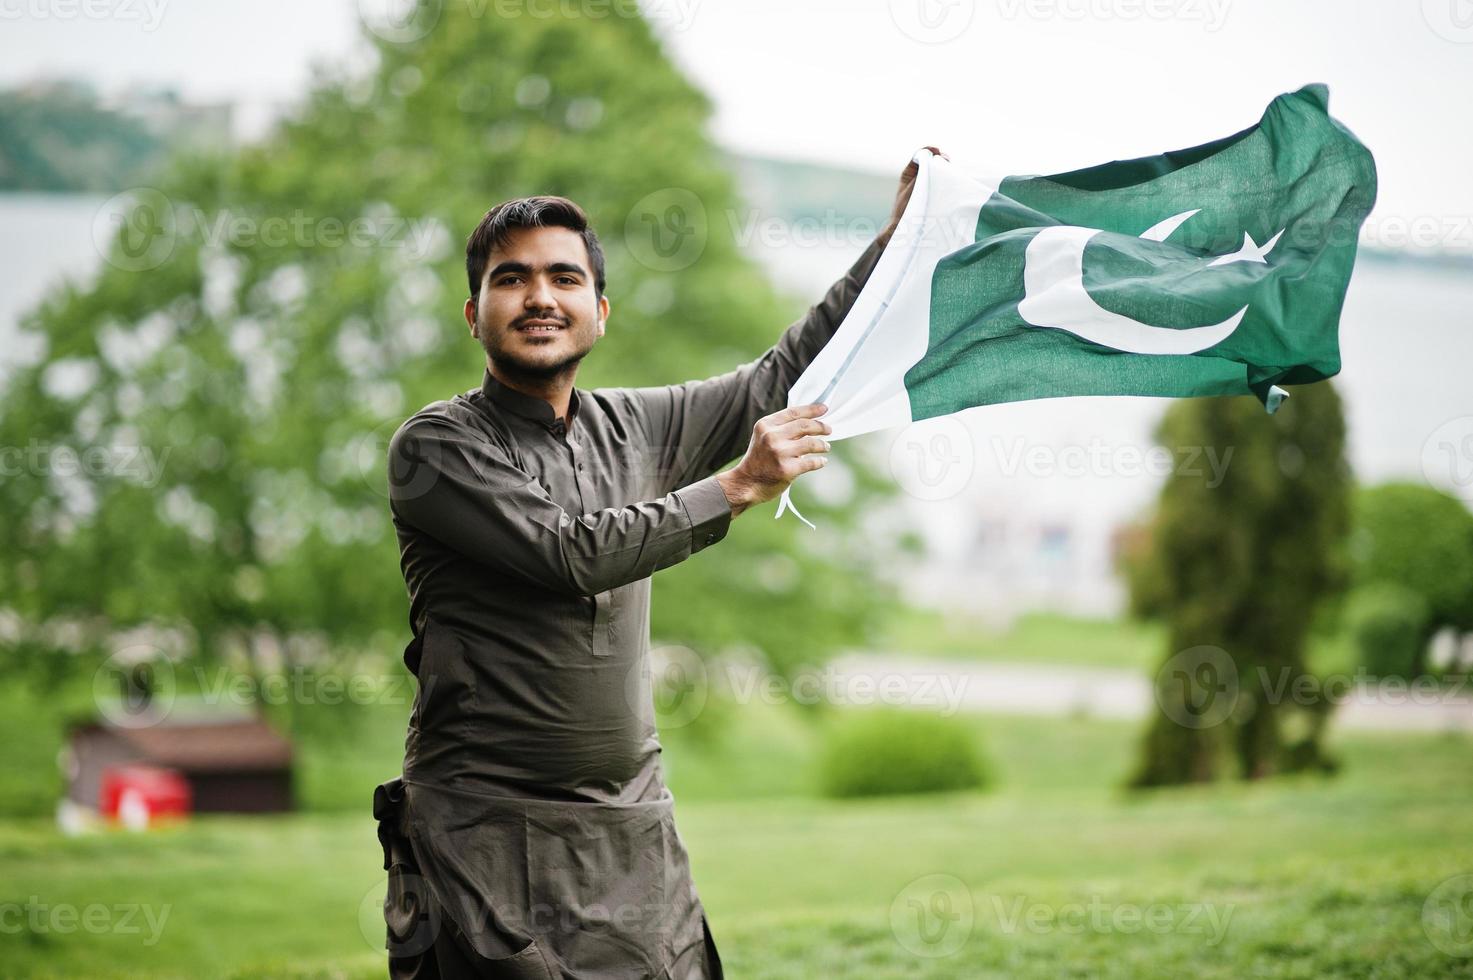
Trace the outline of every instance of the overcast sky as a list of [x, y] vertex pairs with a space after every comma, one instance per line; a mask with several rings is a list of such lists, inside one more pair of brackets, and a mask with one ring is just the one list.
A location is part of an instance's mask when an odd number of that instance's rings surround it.
[[[1375, 221], [1420, 219], [1446, 228], [1447, 245], [1473, 247], [1466, 221], [1473, 212], [1473, 112], [1473, 20], [1466, 0], [692, 0], [641, 0], [679, 63], [715, 99], [717, 139], [735, 149], [897, 172], [915, 147], [929, 142], [995, 173], [1046, 173], [1198, 144], [1252, 125], [1272, 96], [1315, 80], [1330, 84], [1332, 112], [1369, 146], [1378, 160], [1381, 191]], [[0, 81], [11, 82], [38, 74], [81, 73], [107, 88], [138, 80], [177, 84], [190, 98], [242, 100], [246, 126], [259, 126], [275, 105], [301, 95], [314, 58], [349, 59], [357, 46], [359, 6], [375, 11], [395, 0], [0, 0]], [[486, 9], [514, 9], [599, 0], [473, 0]]]

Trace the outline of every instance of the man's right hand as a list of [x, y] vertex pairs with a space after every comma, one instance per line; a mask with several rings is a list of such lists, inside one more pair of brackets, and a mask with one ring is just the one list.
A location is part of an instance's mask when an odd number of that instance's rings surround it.
[[776, 498], [800, 475], [824, 466], [830, 443], [821, 437], [832, 432], [832, 427], [818, 418], [828, 410], [823, 404], [808, 404], [791, 407], [759, 419], [754, 427], [752, 439], [743, 459], [732, 469], [716, 475], [736, 516], [750, 506]]

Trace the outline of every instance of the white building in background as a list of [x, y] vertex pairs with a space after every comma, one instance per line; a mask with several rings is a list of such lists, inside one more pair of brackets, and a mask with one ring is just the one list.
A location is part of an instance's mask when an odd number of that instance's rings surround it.
[[176, 88], [132, 84], [103, 100], [104, 106], [141, 120], [149, 131], [169, 145], [195, 150], [227, 148], [234, 140], [235, 105], [229, 102], [185, 102]]

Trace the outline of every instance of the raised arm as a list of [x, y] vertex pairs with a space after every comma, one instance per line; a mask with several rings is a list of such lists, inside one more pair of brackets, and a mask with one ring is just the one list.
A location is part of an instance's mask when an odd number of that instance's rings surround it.
[[815, 306], [783, 332], [776, 344], [756, 359], [719, 376], [672, 385], [629, 389], [646, 425], [651, 447], [662, 455], [658, 471], [669, 475], [666, 486], [675, 487], [708, 476], [743, 453], [751, 440], [757, 420], [784, 409], [789, 389], [837, 330], [867, 280], [886, 244], [878, 236]]
[[[792, 385], [837, 331], [873, 270], [905, 210], [919, 167], [913, 157], [901, 174], [889, 222], [847, 271], [805, 315], [786, 329], [776, 344], [755, 360], [717, 377], [668, 386], [629, 389], [640, 411], [652, 447], [661, 454], [659, 472], [670, 475], [665, 487], [678, 487], [711, 474], [744, 452], [753, 438], [756, 421], [784, 409]], [[944, 156], [936, 147], [926, 147], [934, 153]]]
[[714, 476], [655, 499], [574, 516], [557, 504], [531, 475], [520, 469], [503, 453], [449, 419], [422, 417], [410, 420], [396, 432], [389, 445], [390, 505], [394, 516], [470, 558], [501, 572], [558, 592], [590, 596], [647, 577], [655, 571], [677, 563], [725, 536], [732, 518], [731, 504]]

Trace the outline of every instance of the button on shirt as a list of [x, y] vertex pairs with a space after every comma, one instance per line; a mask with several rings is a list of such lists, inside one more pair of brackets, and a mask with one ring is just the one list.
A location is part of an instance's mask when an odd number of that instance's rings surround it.
[[[479, 387], [427, 406], [401, 425], [389, 445], [390, 506], [410, 601], [411, 640], [404, 657], [420, 683], [406, 741], [404, 776], [416, 850], [429, 881], [455, 915], [456, 897], [488, 918], [483, 955], [515, 953], [519, 941], [536, 935], [569, 970], [578, 962], [604, 962], [571, 925], [539, 928], [517, 913], [555, 893], [579, 909], [597, 900], [595, 880], [620, 880], [623, 897], [656, 894], [671, 914], [667, 923], [633, 941], [657, 973], [700, 937], [703, 917], [669, 813], [670, 796], [662, 781], [647, 669], [651, 575], [721, 541], [733, 520], [730, 504], [713, 474], [744, 453], [757, 420], [784, 408], [788, 390], [841, 323], [884, 249], [877, 238], [816, 304], [762, 356], [718, 377], [665, 386], [573, 389], [565, 420], [547, 402], [507, 387], [486, 371]], [[612, 845], [603, 875], [587, 855], [563, 858], [581, 870], [566, 881], [536, 853], [517, 853], [562, 819], [574, 822], [558, 831], [608, 845], [624, 833], [642, 857], [623, 867]], [[666, 856], [651, 865], [650, 847]], [[508, 886], [504, 875], [530, 879]]]

